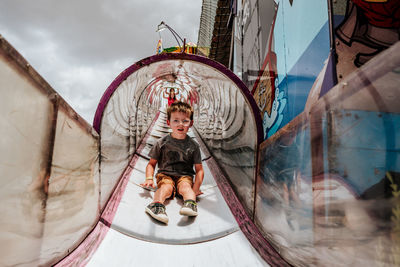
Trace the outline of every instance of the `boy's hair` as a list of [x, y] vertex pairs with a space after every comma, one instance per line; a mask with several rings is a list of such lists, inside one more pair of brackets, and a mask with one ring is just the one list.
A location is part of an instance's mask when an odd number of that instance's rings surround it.
[[168, 107], [167, 112], [167, 116], [168, 120], [170, 120], [172, 111], [173, 112], [179, 112], [186, 113], [190, 118], [190, 120], [193, 120], [193, 109], [190, 104], [183, 102], [179, 101], [171, 104], [172, 105]]

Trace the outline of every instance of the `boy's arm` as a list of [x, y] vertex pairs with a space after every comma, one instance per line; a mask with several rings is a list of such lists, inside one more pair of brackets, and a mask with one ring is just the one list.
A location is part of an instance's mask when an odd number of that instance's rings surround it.
[[153, 179], [154, 171], [158, 160], [151, 158], [149, 162], [146, 167], [146, 178], [145, 182], [140, 184], [141, 186], [146, 187], [150, 187], [155, 188], [155, 187]]
[[204, 193], [200, 191], [200, 187], [203, 181], [204, 176], [204, 172], [202, 164], [201, 163], [199, 164], [195, 164], [195, 169], [196, 173], [195, 177], [195, 181], [192, 188], [196, 195], [200, 195]]

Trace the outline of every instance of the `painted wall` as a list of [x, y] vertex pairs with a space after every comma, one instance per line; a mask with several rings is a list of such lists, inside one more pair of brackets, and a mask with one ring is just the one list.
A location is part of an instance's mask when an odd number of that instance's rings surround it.
[[264, 139], [259, 152], [259, 169], [256, 186], [254, 219], [256, 223], [285, 259], [296, 266], [318, 265], [322, 266], [365, 265], [398, 265], [399, 247], [398, 214], [399, 192], [399, 110], [399, 70], [400, 2], [395, 0], [341, 0], [335, 1], [269, 0], [265, 1], [243, 0], [237, 3], [238, 10], [234, 21], [232, 69], [248, 87], [257, 103], [263, 120]]
[[300, 0], [290, 1], [266, 1], [246, 0], [238, 4], [238, 14], [235, 18], [233, 70], [245, 83], [252, 92], [259, 106], [264, 121], [263, 125], [265, 140], [303, 111], [305, 107], [311, 89], [326, 60], [329, 56], [330, 47], [329, 34], [328, 6], [326, 1], [313, 0], [305, 2]]
[[[400, 2], [396, 0], [351, 0], [325, 1], [313, 0], [309, 1], [295, 0], [243, 0], [236, 1], [237, 9], [233, 22], [232, 70], [238, 75], [252, 92], [259, 106], [264, 121], [263, 126], [265, 139], [270, 137], [328, 91], [337, 83], [375, 56], [389, 47], [400, 39]], [[328, 13], [331, 5], [332, 15]], [[319, 75], [320, 81], [316, 83]]]
[[337, 54], [337, 63], [336, 67], [337, 77], [339, 81], [345, 77], [350, 73], [364, 64], [381, 52], [400, 40], [400, 2], [396, 0], [340, 0], [333, 2], [333, 19], [332, 23], [334, 32], [333, 33], [335, 42], [333, 47]]

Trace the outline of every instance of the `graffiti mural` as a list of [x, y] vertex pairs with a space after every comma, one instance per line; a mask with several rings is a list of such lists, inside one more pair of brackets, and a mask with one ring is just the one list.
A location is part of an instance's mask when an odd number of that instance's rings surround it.
[[[275, 96], [276, 91], [275, 88], [276, 75], [277, 71], [276, 68], [277, 60], [275, 52], [273, 50], [273, 35], [276, 16], [276, 12], [279, 6], [274, 6], [275, 13], [270, 30], [268, 41], [268, 49], [266, 57], [262, 69], [259, 71], [263, 73], [256, 79], [252, 93], [255, 99], [258, 104], [261, 114], [263, 118], [264, 134], [264, 138], [267, 138], [267, 132], [271, 132], [272, 126], [277, 124], [276, 119], [282, 121], [283, 117], [282, 113], [285, 105], [280, 105], [280, 100], [277, 100]], [[283, 95], [278, 93], [278, 95], [283, 97]], [[282, 111], [278, 114], [278, 111]]]
[[[296, 1], [276, 0], [268, 1], [238, 1], [238, 15], [235, 19], [234, 61], [233, 70], [239, 76], [252, 92], [259, 107], [260, 113], [264, 120], [264, 137], [268, 138], [298, 115], [304, 110], [310, 91], [317, 77], [323, 68], [325, 60], [329, 57], [329, 35], [328, 10], [326, 1], [311, 0], [306, 4]], [[274, 99], [277, 95], [281, 99]]]
[[[400, 189], [400, 145], [399, 68], [400, 0], [311, 0], [307, 1], [287, 0], [238, 0], [238, 15], [234, 20], [235, 29], [233, 47], [233, 70], [242, 80], [254, 96], [263, 120], [264, 140], [259, 147], [259, 157], [254, 206], [254, 220], [268, 239], [288, 262], [296, 266], [358, 266], [400, 266]], [[259, 22], [259, 31], [251, 30]], [[262, 63], [257, 70], [257, 61]], [[348, 75], [355, 72], [362, 75]]]
[[275, 133], [280, 126], [282, 122], [283, 118], [283, 110], [284, 110], [286, 106], [287, 100], [284, 96], [284, 92], [280, 92], [278, 87], [275, 91], [275, 95], [273, 99], [273, 102], [272, 107], [270, 113], [266, 111], [264, 112], [263, 117], [264, 137], [265, 139], [269, 137], [274, 133]]
[[334, 5], [335, 22], [335, 26], [336, 45], [336, 49], [338, 56], [338, 63], [337, 68], [338, 78], [341, 79], [399, 40], [400, 36], [400, 1], [396, 0], [344, 0]]

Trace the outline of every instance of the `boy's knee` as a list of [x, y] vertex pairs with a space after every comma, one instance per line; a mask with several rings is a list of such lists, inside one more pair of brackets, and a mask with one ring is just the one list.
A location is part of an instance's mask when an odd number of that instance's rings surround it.
[[165, 193], [169, 194], [169, 196], [172, 194], [173, 190], [173, 186], [170, 184], [163, 184], [160, 189], [162, 189]]
[[178, 191], [182, 192], [192, 190], [191, 185], [187, 182], [181, 182], [178, 187]]

